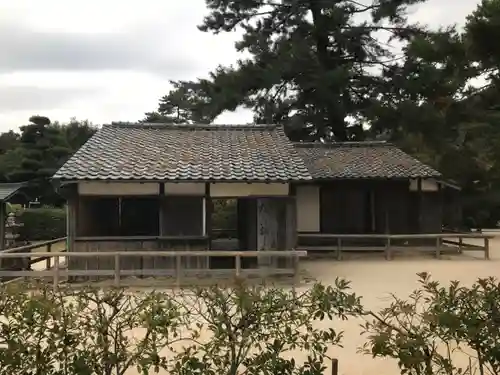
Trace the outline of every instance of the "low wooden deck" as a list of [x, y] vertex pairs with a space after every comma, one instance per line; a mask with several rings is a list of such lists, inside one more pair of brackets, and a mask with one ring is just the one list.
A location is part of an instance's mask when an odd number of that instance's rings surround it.
[[[452, 250], [458, 253], [465, 251], [480, 251], [484, 252], [484, 258], [489, 260], [489, 242], [494, 236], [481, 233], [448, 233], [426, 234], [341, 234], [299, 233], [299, 242], [306, 240], [321, 240], [322, 244], [307, 245], [299, 246], [298, 250], [308, 251], [309, 255], [318, 252], [334, 252], [337, 260], [342, 260], [343, 253], [364, 251], [367, 252], [384, 252], [386, 260], [391, 260], [396, 253], [412, 251], [414, 252], [433, 253], [438, 260], [443, 252]], [[468, 239], [479, 239], [483, 240], [483, 245], [470, 244], [465, 241]], [[428, 242], [429, 244], [422, 245], [421, 242]], [[375, 243], [375, 245], [371, 244], [366, 243]]]

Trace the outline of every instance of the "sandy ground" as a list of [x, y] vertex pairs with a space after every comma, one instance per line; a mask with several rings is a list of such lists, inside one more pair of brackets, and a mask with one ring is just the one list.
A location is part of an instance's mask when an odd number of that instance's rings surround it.
[[[452, 280], [458, 280], [465, 284], [472, 284], [477, 278], [491, 276], [500, 277], [500, 232], [491, 232], [498, 237], [490, 241], [490, 261], [484, 260], [482, 252], [466, 252], [459, 256], [445, 256], [440, 261], [427, 255], [408, 256], [396, 255], [395, 259], [391, 261], [384, 260], [383, 255], [370, 256], [365, 254], [338, 262], [334, 260], [327, 259], [304, 261], [301, 266], [302, 270], [310, 276], [325, 284], [333, 284], [337, 276], [351, 281], [353, 291], [362, 296], [364, 306], [368, 309], [375, 310], [388, 305], [390, 292], [402, 297], [408, 296], [418, 285], [416, 274], [424, 271], [430, 273], [435, 280], [446, 283]], [[345, 375], [370, 375], [374, 374], [393, 375], [400, 374], [395, 361], [386, 359], [380, 360], [358, 353], [357, 349], [365, 342], [365, 338], [361, 336], [360, 320], [355, 320], [334, 323], [335, 328], [344, 331], [343, 348], [332, 348], [331, 352], [339, 361], [339, 373]], [[301, 353], [294, 353], [296, 358], [300, 360]], [[481, 244], [481, 240], [469, 242]]]
[[[464, 284], [471, 284], [479, 278], [491, 276], [500, 277], [500, 232], [498, 237], [490, 241], [490, 260], [483, 260], [483, 252], [465, 252], [460, 256], [449, 256], [439, 260], [422, 256], [407, 258], [400, 256], [391, 261], [384, 261], [381, 255], [378, 259], [366, 259], [349, 260], [338, 262], [327, 260], [320, 262], [304, 262], [303, 267], [318, 280], [326, 284], [333, 283], [337, 276], [351, 281], [353, 291], [362, 296], [364, 306], [368, 309], [377, 310], [388, 305], [390, 300], [389, 294], [392, 293], [400, 297], [407, 297], [418, 285], [416, 273], [429, 272], [434, 280], [446, 283], [453, 280], [457, 280]], [[395, 361], [384, 359], [373, 359], [369, 356], [357, 353], [357, 349], [365, 342], [365, 338], [361, 336], [360, 321], [350, 320], [334, 325], [345, 332], [343, 344], [345, 348], [333, 348], [333, 354], [339, 361], [339, 374], [348, 375], [364, 375], [378, 374], [391, 375], [400, 373]]]

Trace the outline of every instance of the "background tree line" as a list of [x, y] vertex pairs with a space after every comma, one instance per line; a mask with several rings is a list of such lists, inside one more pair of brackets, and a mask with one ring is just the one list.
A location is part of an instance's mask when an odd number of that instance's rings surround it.
[[[232, 66], [220, 66], [203, 78], [192, 81], [172, 81], [172, 89], [160, 99], [156, 110], [145, 114], [143, 122], [210, 123], [224, 111], [245, 107], [253, 110], [255, 123], [283, 123], [288, 135], [294, 141], [337, 141], [378, 139], [389, 140], [442, 172], [446, 178], [453, 180], [463, 188], [464, 216], [480, 226], [494, 225], [500, 216], [500, 133], [498, 129], [500, 93], [500, 47], [494, 41], [500, 34], [500, 0], [483, 0], [468, 18], [463, 29], [450, 25], [435, 30], [425, 25], [410, 23], [407, 17], [410, 8], [427, 0], [375, 0], [368, 2], [353, 0], [326, 1], [308, 0], [206, 0], [207, 15], [199, 27], [200, 31], [216, 33], [242, 31], [242, 37], [234, 47], [247, 55]], [[10, 132], [0, 135], [0, 178], [4, 181], [45, 180], [96, 130], [90, 123], [73, 120], [67, 124], [50, 123], [47, 118], [36, 116], [19, 133]], [[41, 182], [39, 189], [32, 193], [49, 202], [57, 200]]]
[[89, 121], [79, 121], [73, 118], [67, 123], [51, 122], [49, 118], [41, 116], [32, 116], [29, 120], [29, 124], [21, 126], [18, 133], [12, 130], [0, 134], [0, 182], [30, 182], [30, 184], [17, 199], [24, 204], [37, 199], [41, 204], [52, 205], [60, 205], [64, 203], [62, 199], [55, 192], [50, 183], [50, 179], [57, 170], [73, 154], [95, 133], [96, 129]]

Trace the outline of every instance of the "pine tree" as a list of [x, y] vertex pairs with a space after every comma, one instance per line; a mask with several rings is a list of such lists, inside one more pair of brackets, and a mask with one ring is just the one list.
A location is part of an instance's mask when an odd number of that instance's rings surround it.
[[391, 49], [381, 39], [408, 40], [424, 31], [406, 21], [405, 12], [408, 6], [420, 3], [425, 0], [374, 0], [368, 5], [352, 0], [205, 0], [209, 13], [199, 28], [204, 31], [216, 33], [243, 30], [243, 37], [236, 45], [237, 51], [249, 53], [250, 57], [239, 61], [234, 67], [220, 67], [210, 74], [210, 79], [198, 82], [204, 89], [204, 95], [210, 97], [211, 112], [218, 114], [225, 110], [233, 110], [242, 105], [254, 109], [256, 122], [286, 124], [291, 138], [298, 139], [332, 138], [341, 141], [363, 137], [363, 112], [371, 105], [378, 87], [384, 83], [377, 68], [389, 64], [396, 58]]

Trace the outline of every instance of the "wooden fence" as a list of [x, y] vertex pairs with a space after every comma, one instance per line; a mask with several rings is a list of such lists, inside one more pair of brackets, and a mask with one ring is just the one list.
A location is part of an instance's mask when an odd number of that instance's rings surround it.
[[[340, 234], [306, 233], [298, 233], [299, 241], [308, 240], [313, 240], [327, 242], [329, 244], [311, 245], [307, 245], [299, 246], [298, 250], [305, 250], [311, 252], [322, 251], [335, 251], [337, 260], [342, 260], [342, 252], [357, 251], [384, 251], [386, 260], [390, 260], [396, 252], [414, 251], [421, 252], [434, 252], [437, 259], [441, 258], [442, 252], [456, 249], [460, 253], [463, 251], [484, 251], [484, 259], [489, 259], [490, 255], [489, 240], [495, 236], [479, 233], [450, 233], [428, 234]], [[477, 245], [464, 242], [467, 239], [483, 239], [483, 245]], [[352, 245], [356, 242], [362, 240], [372, 240], [376, 245]], [[426, 245], [415, 245], [420, 242], [426, 242]]]
[[[0, 278], [5, 277], [9, 278], [30, 277], [34, 278], [45, 277], [51, 277], [55, 287], [63, 277], [81, 276], [86, 277], [113, 277], [115, 286], [120, 286], [121, 276], [152, 276], [175, 277], [177, 284], [181, 284], [182, 278], [192, 276], [198, 277], [205, 272], [208, 276], [229, 275], [246, 277], [254, 275], [264, 277], [278, 275], [298, 275], [298, 264], [299, 258], [307, 256], [306, 251], [193, 251], [158, 251], [121, 251], [99, 252], [42, 252], [36, 253], [37, 259], [26, 261], [22, 265], [32, 264], [43, 260], [47, 261], [47, 270], [31, 270], [25, 267], [21, 269], [0, 269]], [[219, 257], [224, 256], [235, 257], [235, 268], [231, 270], [199, 269], [182, 269], [180, 260], [184, 257], [198, 257]], [[122, 257], [174, 257], [176, 266], [175, 270], [167, 269], [124, 269], [120, 267]], [[100, 269], [74, 270], [61, 267], [60, 257], [112, 257], [114, 261], [113, 269]], [[241, 259], [246, 257], [264, 257], [293, 258], [293, 268], [271, 268], [265, 267], [254, 269], [244, 269], [241, 265]], [[0, 252], [0, 261], [7, 259], [31, 259], [34, 254], [30, 252]], [[49, 259], [53, 259], [53, 266], [49, 269], [51, 264]]]
[[[55, 246], [62, 244], [64, 245], [63, 249], [58, 249], [58, 252], [66, 252], [66, 237], [51, 240], [28, 245], [21, 246], [0, 251], [0, 272], [8, 271], [31, 270], [32, 265], [45, 262], [45, 268], [50, 270], [51, 264], [52, 256], [44, 255], [42, 254], [50, 254]], [[10, 277], [0, 275], [0, 281], [7, 281]], [[37, 252], [38, 249], [45, 249], [45, 252]], [[22, 256], [16, 256], [16, 254], [23, 254]], [[24, 254], [29, 254], [31, 256], [24, 256]], [[5, 256], [5, 254], [10, 254], [9, 256]]]

